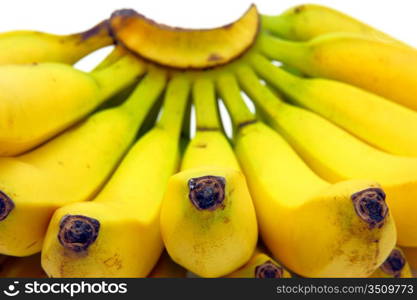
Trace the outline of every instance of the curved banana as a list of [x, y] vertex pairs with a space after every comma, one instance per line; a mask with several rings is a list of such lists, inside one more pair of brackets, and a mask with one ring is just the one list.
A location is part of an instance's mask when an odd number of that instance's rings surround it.
[[43, 270], [41, 266], [41, 258], [40, 254], [36, 254], [31, 256], [25, 257], [13, 257], [9, 256], [1, 263], [0, 268], [0, 278], [46, 278], [47, 276]]
[[386, 98], [413, 109], [417, 111], [417, 101], [415, 95], [417, 95], [417, 50], [410, 47], [404, 47], [391, 43], [386, 43], [367, 38], [360, 35], [349, 33], [334, 33], [321, 36], [307, 42], [297, 42], [281, 40], [265, 33], [261, 33], [257, 45], [261, 52], [270, 58], [277, 60], [294, 67], [306, 74], [315, 77], [320, 77], [332, 79], [352, 84], [375, 93]]
[[232, 117], [233, 122], [238, 130], [235, 139], [235, 150], [246, 176], [255, 205], [263, 241], [274, 256], [289, 269], [303, 276], [310, 277], [361, 277], [370, 275], [385, 259], [395, 245], [396, 237], [395, 227], [385, 200], [385, 193], [377, 183], [367, 180], [354, 180], [331, 184], [318, 177], [301, 159], [282, 137], [265, 125], [257, 120], [244, 104], [236, 79], [231, 73], [220, 78], [220, 93]]
[[[153, 95], [143, 94], [142, 87], [148, 80], [144, 79], [132, 95], [120, 106], [95, 113], [85, 121], [71, 128], [49, 142], [34, 150], [18, 157], [10, 158], [0, 158], [0, 205], [2, 209], [0, 215], [0, 253], [16, 256], [27, 256], [39, 251], [51, 216], [56, 209], [70, 203], [88, 200], [97, 192], [110, 175], [135, 138], [139, 127], [146, 115], [148, 106], [152, 104]], [[146, 102], [146, 97], [152, 98]]]
[[64, 35], [59, 35], [27, 30], [15, 31], [0, 33], [0, 65], [11, 64], [28, 64], [44, 62], [58, 62], [68, 64], [73, 64], [83, 57], [100, 48], [106, 46], [110, 45], [114, 42], [109, 33], [109, 25], [107, 19], [86, 31], [74, 34]]
[[376, 40], [404, 45], [403, 43], [384, 33], [372, 27], [341, 12], [331, 8], [314, 4], [302, 4], [291, 8], [279, 15], [266, 15], [262, 16], [262, 24], [263, 28], [275, 35], [289, 40], [306, 41], [327, 33], [344, 32], [357, 33]]
[[381, 266], [369, 277], [374, 278], [413, 278], [412, 273], [409, 265], [403, 252], [399, 247], [395, 247], [387, 258]]
[[53, 63], [46, 63], [30, 65], [8, 65], [0, 66], [0, 156], [12, 156], [20, 154], [44, 142], [59, 132], [83, 118], [108, 98], [131, 83], [145, 71], [145, 65], [134, 57], [126, 54], [114, 63], [107, 67], [88, 74], [75, 69], [68, 65]]
[[[68, 205], [57, 210], [50, 223], [42, 251], [42, 264], [47, 274], [53, 277], [146, 277], [158, 260], [163, 249], [159, 226], [159, 211], [165, 187], [169, 177], [177, 170], [179, 162], [179, 137], [184, 113], [188, 98], [189, 82], [181, 76], [176, 76], [170, 81], [165, 97], [165, 103], [162, 117], [155, 127], [138, 141], [130, 150], [110, 180], [93, 201]], [[159, 71], [145, 78], [141, 87], [141, 104], [129, 110], [145, 115], [164, 87], [166, 81], [164, 72]]]
[[292, 276], [288, 271], [277, 262], [259, 249], [257, 249], [254, 253], [251, 259], [243, 266], [237, 270], [230, 274], [225, 277], [232, 278], [291, 278]]
[[250, 59], [251, 64], [257, 73], [265, 80], [297, 104], [315, 112], [328, 119], [378, 148], [393, 154], [417, 157], [417, 112], [381, 97], [350, 85], [331, 80], [315, 78], [301, 78], [293, 75], [275, 66], [262, 56], [254, 54]]
[[257, 226], [255, 212], [245, 179], [239, 169], [239, 165], [231, 147], [222, 131], [218, 115], [213, 82], [207, 78], [197, 78], [193, 87], [193, 97], [196, 109], [197, 119], [197, 131], [195, 136], [187, 147], [181, 167], [181, 172], [171, 177], [168, 184], [163, 201], [160, 218], [162, 235], [167, 252], [175, 262], [201, 277], [218, 277], [226, 275], [248, 261], [256, 246], [257, 238]]
[[148, 277], [151, 278], [186, 278], [187, 276], [187, 270], [183, 268], [174, 262], [164, 250], [158, 262], [151, 272]]
[[402, 157], [389, 154], [376, 149], [361, 141], [325, 119], [309, 111], [284, 103], [259, 81], [254, 72], [248, 66], [240, 68], [237, 72], [239, 80], [243, 88], [257, 104], [258, 108], [263, 112], [265, 117], [273, 128], [280, 132], [298, 152], [314, 171], [324, 178], [332, 182], [356, 178], [374, 179], [380, 183], [387, 195], [387, 199], [391, 212], [394, 217], [398, 233], [398, 245], [417, 247], [417, 224], [415, 217], [417, 210], [417, 204], [415, 200], [417, 196], [417, 158]]

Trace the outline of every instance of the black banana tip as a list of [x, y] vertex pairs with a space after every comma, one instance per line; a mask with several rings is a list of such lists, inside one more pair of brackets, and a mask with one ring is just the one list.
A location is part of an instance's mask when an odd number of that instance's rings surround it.
[[189, 198], [192, 203], [197, 209], [202, 210], [214, 210], [219, 207], [221, 207], [223, 202], [225, 198], [225, 178], [217, 176], [202, 176], [204, 177], [193, 178], [188, 181], [189, 193]]
[[258, 278], [282, 278], [284, 273], [283, 268], [275, 264], [271, 261], [266, 261], [266, 262], [262, 264], [257, 266], [255, 269], [255, 277]]
[[11, 211], [14, 209], [15, 205], [14, 203], [9, 196], [4, 193], [5, 192], [0, 191], [0, 221], [1, 221], [7, 218]]
[[379, 188], [369, 188], [356, 193], [351, 196], [357, 215], [364, 221], [370, 225], [368, 226], [372, 229], [376, 227], [380, 229], [383, 225], [388, 214], [388, 207], [385, 201], [386, 196], [383, 190]]
[[396, 249], [394, 249], [390, 254], [383, 264], [381, 266], [382, 271], [383, 271], [387, 274], [391, 275], [395, 277], [399, 277], [403, 268], [404, 268], [406, 262], [405, 258], [403, 254], [400, 250]]
[[65, 215], [61, 220], [60, 227], [58, 235], [58, 239], [62, 246], [66, 248], [75, 252], [81, 252], [87, 250], [90, 245], [95, 242], [99, 232], [100, 224], [98, 220], [88, 217], [80, 215]]

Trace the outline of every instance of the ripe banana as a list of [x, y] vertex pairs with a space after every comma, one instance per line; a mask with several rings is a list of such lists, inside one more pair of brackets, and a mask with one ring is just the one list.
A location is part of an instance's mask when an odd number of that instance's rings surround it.
[[226, 277], [231, 278], [292, 278], [291, 274], [277, 262], [266, 254], [261, 251], [262, 250], [257, 249], [254, 253], [251, 259], [243, 266]]
[[412, 278], [412, 275], [410, 267], [403, 252], [399, 247], [395, 247], [387, 258], [384, 262], [370, 277], [373, 278]]
[[256, 246], [257, 238], [257, 226], [255, 212], [245, 179], [239, 169], [239, 165], [231, 147], [221, 129], [217, 109], [214, 87], [214, 83], [208, 78], [196, 78], [193, 87], [193, 96], [197, 117], [197, 130], [196, 135], [186, 149], [181, 167], [181, 172], [170, 178], [164, 197], [160, 216], [162, 237], [168, 253], [175, 262], [201, 277], [219, 277], [228, 274], [248, 261]]
[[149, 275], [148, 277], [153, 278], [186, 278], [187, 274], [187, 270], [183, 268], [177, 264], [173, 261], [172, 260], [166, 252], [163, 252], [157, 264]]
[[315, 112], [328, 119], [378, 148], [393, 154], [417, 157], [417, 112], [390, 101], [384, 98], [347, 84], [331, 80], [315, 78], [310, 79], [297, 77], [273, 65], [265, 58], [260, 55], [252, 55], [251, 60], [252, 66], [261, 77], [297, 104]]
[[331, 184], [318, 177], [301, 159], [282, 137], [265, 125], [257, 120], [244, 104], [236, 79], [232, 74], [221, 77], [220, 93], [231, 115], [233, 123], [238, 130], [235, 139], [235, 151], [246, 176], [255, 205], [263, 241], [276, 258], [292, 271], [307, 277], [361, 277], [370, 275], [385, 259], [395, 245], [396, 237], [395, 227], [385, 200], [385, 193], [376, 182], [365, 180], [354, 180]]
[[8, 257], [1, 263], [0, 268], [0, 278], [45, 278], [47, 277], [41, 266], [41, 258], [40, 254], [36, 254], [31, 256], [20, 258], [22, 257]]
[[83, 57], [100, 48], [106, 46], [111, 45], [113, 41], [109, 33], [109, 28], [108, 19], [84, 32], [67, 35], [57, 35], [34, 31], [15, 31], [0, 33], [0, 65], [11, 64], [28, 64], [44, 62], [58, 62], [68, 64], [73, 64]]
[[87, 115], [99, 105], [112, 95], [131, 83], [144, 72], [145, 68], [144, 64], [131, 55], [125, 55], [113, 64], [106, 68], [88, 74], [77, 70], [67, 65], [54, 63], [46, 63], [30, 65], [5, 65], [0, 67], [0, 156], [10, 156], [20, 154], [40, 144]]
[[386, 98], [413, 109], [417, 111], [417, 101], [415, 95], [417, 95], [417, 51], [413, 48], [399, 46], [395, 44], [376, 41], [357, 34], [347, 33], [334, 33], [321, 36], [307, 42], [295, 42], [282, 40], [261, 32], [257, 46], [261, 52], [271, 58], [292, 66], [313, 77], [321, 77], [333, 79], [352, 84], [375, 93]]
[[292, 7], [281, 14], [276, 16], [266, 15], [262, 16], [262, 24], [263, 28], [275, 35], [290, 40], [306, 41], [327, 33], [342, 32], [347, 32], [360, 34], [373, 39], [388, 42], [399, 44], [403, 43], [384, 33], [341, 12], [331, 8], [314, 4], [305, 4]]
[[257, 103], [257, 107], [264, 113], [264, 117], [272, 127], [282, 134], [317, 174], [332, 182], [355, 178], [374, 179], [380, 183], [387, 195], [387, 200], [396, 224], [398, 235], [398, 244], [405, 246], [417, 247], [417, 228], [415, 218], [417, 211], [417, 204], [415, 200], [417, 196], [417, 159], [392, 155], [376, 149], [356, 138], [320, 116], [306, 110], [284, 103], [266, 87], [262, 85], [250, 67], [243, 66], [237, 71], [239, 80], [244, 90]]
[[[105, 110], [96, 113], [83, 122], [71, 128], [52, 140], [38, 148], [21, 156], [10, 158], [0, 158], [0, 205], [1, 209], [0, 218], [0, 253], [17, 256], [26, 256], [38, 252], [41, 248], [43, 238], [50, 218], [56, 209], [66, 204], [88, 200], [96, 193], [112, 172], [135, 138], [138, 128], [146, 115], [146, 106], [142, 106], [142, 89], [141, 84], [128, 100], [118, 107]], [[152, 101], [144, 101], [145, 105]]]
[[[189, 83], [184, 77], [176, 76], [169, 83], [162, 117], [153, 130], [141, 138], [131, 149], [108, 183], [93, 201], [70, 204], [57, 210], [50, 223], [42, 251], [42, 265], [49, 276], [56, 277], [146, 277], [158, 260], [163, 249], [159, 226], [159, 211], [165, 187], [169, 177], [177, 170], [179, 162], [179, 137], [188, 95]], [[164, 73], [158, 72], [147, 76], [140, 86], [140, 102], [129, 110], [145, 115], [164, 87], [166, 79]]]

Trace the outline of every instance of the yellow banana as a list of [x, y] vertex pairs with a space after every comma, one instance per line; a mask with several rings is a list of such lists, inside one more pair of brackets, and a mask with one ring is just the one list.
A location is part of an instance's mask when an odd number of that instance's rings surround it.
[[277, 60], [294, 67], [306, 74], [315, 77], [321, 77], [333, 79], [352, 84], [375, 93], [386, 98], [413, 109], [417, 111], [417, 101], [415, 95], [417, 95], [417, 50], [409, 47], [404, 47], [391, 43], [386, 43], [374, 40], [353, 33], [334, 33], [321, 36], [307, 42], [297, 42], [281, 40], [265, 33], [261, 33], [257, 45], [262, 53], [273, 59]]
[[314, 4], [303, 4], [291, 8], [279, 15], [275, 16], [267, 15], [262, 16], [262, 25], [264, 29], [282, 38], [291, 40], [306, 41], [324, 34], [338, 32], [347, 32], [360, 34], [373, 39], [388, 42], [399, 44], [403, 43], [384, 33], [372, 27], [341, 12], [331, 8]]
[[315, 112], [328, 119], [378, 148], [393, 154], [417, 157], [417, 112], [381, 97], [350, 85], [331, 80], [314, 78], [310, 79], [299, 78], [273, 65], [265, 58], [260, 55], [253, 55], [251, 59], [252, 66], [261, 77], [288, 97], [294, 102]]
[[7, 257], [4, 262], [1, 263], [0, 268], [0, 278], [45, 278], [47, 277], [41, 266], [41, 258], [40, 254], [36, 254], [31, 256], [20, 258], [22, 257]]
[[387, 258], [384, 262], [370, 277], [375, 278], [411, 278], [412, 276], [411, 270], [409, 265], [403, 252], [399, 247], [395, 247]]
[[245, 173], [254, 202], [263, 241], [276, 258], [292, 271], [307, 277], [361, 277], [370, 275], [385, 259], [395, 245], [396, 237], [395, 227], [385, 200], [385, 193], [376, 182], [365, 180], [354, 180], [331, 184], [318, 177], [301, 159], [282, 137], [265, 125], [257, 120], [244, 104], [236, 79], [232, 74], [221, 78], [220, 93], [232, 117], [233, 122], [238, 130], [235, 139], [235, 150], [240, 163]]
[[[145, 101], [141, 105], [142, 97], [152, 97], [142, 93], [141, 83], [128, 100], [118, 107], [97, 112], [85, 121], [71, 128], [52, 140], [38, 148], [21, 156], [10, 158], [0, 158], [0, 207], [2, 208], [0, 216], [0, 253], [16, 256], [26, 256], [35, 253], [41, 249], [42, 242], [50, 217], [57, 208], [70, 203], [88, 200], [96, 193], [114, 169], [133, 141], [139, 127], [146, 115], [147, 107], [151, 101]], [[149, 81], [145, 79], [143, 84]]]
[[[92, 201], [67, 205], [56, 211], [49, 225], [42, 252], [42, 264], [47, 274], [53, 277], [146, 277], [155, 265], [163, 249], [159, 226], [159, 211], [165, 187], [169, 177], [177, 170], [179, 162], [179, 137], [185, 108], [187, 102], [189, 82], [181, 76], [176, 76], [169, 82], [163, 116], [154, 129], [141, 138], [131, 149], [103, 190]], [[144, 80], [141, 89], [141, 104], [133, 109], [143, 116], [165, 86], [165, 74], [159, 71], [154, 74], [150, 73]]]
[[254, 253], [251, 259], [243, 266], [226, 277], [231, 278], [292, 278], [291, 274], [277, 262], [266, 254], [261, 251], [262, 250], [257, 249]]
[[332, 182], [355, 178], [374, 179], [380, 183], [387, 195], [387, 199], [391, 212], [394, 217], [398, 233], [398, 245], [409, 246], [417, 247], [417, 225], [415, 218], [417, 211], [417, 204], [415, 200], [417, 196], [417, 158], [402, 157], [389, 154], [376, 149], [361, 141], [327, 120], [309, 111], [284, 103], [266, 87], [262, 85], [254, 73], [249, 67], [242, 67], [236, 72], [243, 88], [257, 104], [258, 108], [263, 112], [270, 125], [284, 136], [310, 166], [315, 171], [322, 177]]
[[187, 270], [178, 265], [173, 261], [172, 260], [166, 252], [163, 252], [157, 264], [149, 275], [148, 277], [153, 278], [186, 278], [187, 274]]
[[145, 68], [144, 64], [132, 56], [126, 55], [108, 67], [88, 74], [77, 70], [67, 65], [52, 63], [46, 63], [31, 65], [8, 65], [0, 66], [0, 156], [8, 156], [20, 154], [38, 145], [79, 120], [94, 109], [112, 95], [134, 81], [139, 75], [143, 73]]
[[239, 267], [249, 260], [257, 243], [257, 229], [256, 216], [249, 192], [243, 175], [239, 169], [239, 165], [231, 147], [221, 129], [218, 115], [214, 90], [214, 83], [208, 78], [197, 78], [193, 87], [193, 97], [197, 114], [197, 132], [185, 152], [180, 172], [170, 178], [163, 201], [160, 218], [162, 235], [167, 252], [175, 262], [201, 277], [217, 277], [226, 275]]
[[83, 57], [100, 48], [106, 46], [110, 45], [114, 42], [109, 33], [109, 25], [107, 19], [88, 30], [80, 33], [65, 35], [58, 35], [34, 31], [15, 31], [0, 33], [0, 65], [11, 64], [27, 64], [45, 62], [59, 62], [69, 64], [73, 64]]

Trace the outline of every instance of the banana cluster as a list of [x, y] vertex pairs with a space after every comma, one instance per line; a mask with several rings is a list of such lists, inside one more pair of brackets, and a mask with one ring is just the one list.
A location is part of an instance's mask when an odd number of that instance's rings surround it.
[[[412, 277], [410, 266], [417, 268], [417, 50], [334, 9], [313, 5], [301, 5], [274, 16], [260, 15], [254, 5], [237, 22], [210, 30], [183, 30], [156, 23], [131, 10], [121, 10], [86, 32], [62, 36], [30, 31], [0, 33], [0, 277], [228, 277], [281, 278], [295, 277]], [[114, 44], [114, 50], [90, 73], [73, 68], [74, 63], [98, 49]], [[219, 111], [219, 101], [225, 104], [233, 124], [233, 137], [226, 136]], [[196, 117], [195, 136], [190, 136], [192, 108]], [[254, 103], [255, 111], [250, 109], [247, 101]]]

